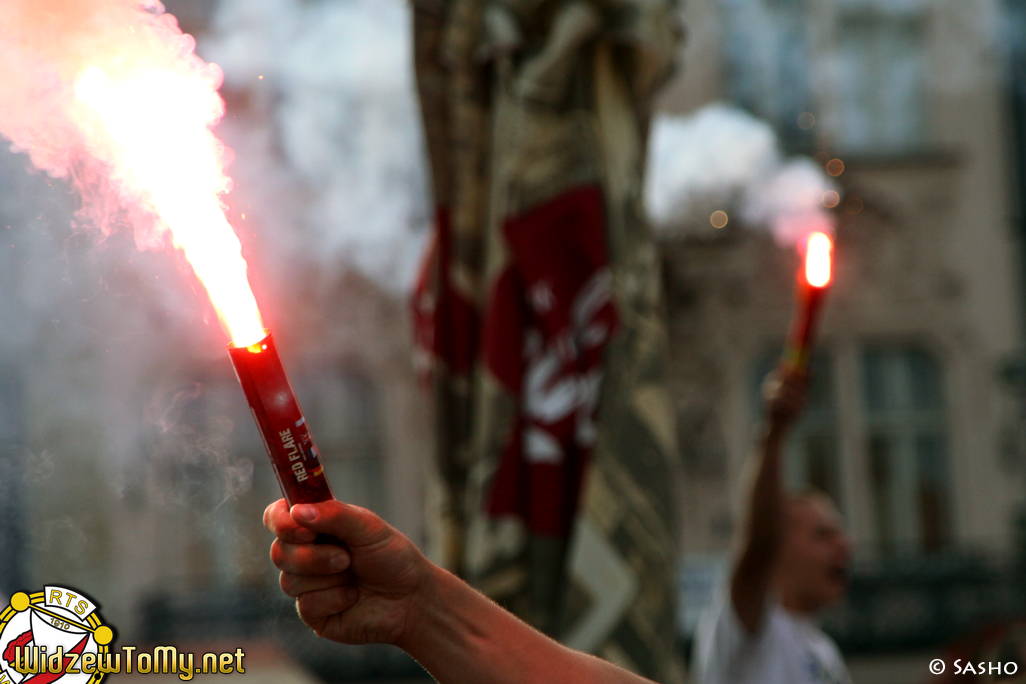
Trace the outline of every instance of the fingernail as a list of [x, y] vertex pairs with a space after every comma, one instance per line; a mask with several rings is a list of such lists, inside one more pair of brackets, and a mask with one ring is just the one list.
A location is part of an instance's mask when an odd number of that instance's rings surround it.
[[329, 568], [334, 572], [340, 572], [346, 569], [349, 565], [349, 556], [344, 552], [339, 552], [330, 558], [329, 563]]
[[291, 512], [294, 518], [302, 522], [312, 523], [318, 518], [318, 511], [315, 506], [307, 504], [298, 504], [293, 507]]

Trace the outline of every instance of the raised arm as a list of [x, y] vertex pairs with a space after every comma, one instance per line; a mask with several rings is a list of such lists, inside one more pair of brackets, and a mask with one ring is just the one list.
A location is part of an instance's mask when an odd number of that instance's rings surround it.
[[804, 404], [807, 388], [807, 375], [781, 370], [767, 381], [766, 392], [767, 425], [763, 436], [749, 501], [742, 541], [742, 548], [731, 579], [731, 599], [741, 622], [750, 633], [756, 632], [761, 624], [784, 531], [787, 501], [783, 485], [781, 469], [782, 451], [787, 433], [799, 415]]
[[[652, 684], [648, 681], [599, 659], [564, 647], [526, 624], [449, 573], [434, 565], [404, 536], [368, 510], [334, 501], [313, 505], [296, 505], [290, 512], [280, 499], [265, 511], [265, 524], [276, 536], [270, 555], [281, 572], [280, 584], [287, 594], [296, 598], [299, 615], [318, 636], [348, 644], [387, 643], [399, 646], [416, 659], [441, 684], [534, 684], [548, 682], [568, 684]], [[311, 543], [318, 532], [328, 533], [345, 542], [349, 549]]]

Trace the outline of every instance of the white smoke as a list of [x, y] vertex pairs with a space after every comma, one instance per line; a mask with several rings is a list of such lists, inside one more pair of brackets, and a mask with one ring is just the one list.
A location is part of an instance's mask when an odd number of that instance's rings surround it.
[[816, 163], [807, 158], [785, 159], [781, 154], [776, 136], [769, 124], [733, 107], [718, 103], [707, 106], [690, 116], [659, 115], [653, 120], [645, 192], [649, 214], [657, 230], [665, 234], [712, 231], [709, 215], [716, 210], [725, 211], [732, 219], [737, 215], [745, 224], [768, 228], [781, 244], [792, 244], [814, 230], [833, 231], [832, 215], [823, 206], [824, 194], [839, 189]]
[[275, 189], [275, 174], [283, 174], [303, 199], [296, 222], [309, 239], [309, 252], [330, 268], [340, 261], [351, 264], [389, 290], [402, 291], [410, 285], [423, 244], [428, 214], [420, 132], [415, 98], [409, 9], [402, 0], [350, 0], [312, 3], [301, 0], [221, 0], [208, 38], [200, 44], [201, 53], [224, 68], [226, 89], [248, 91], [271, 102], [270, 121], [256, 122], [232, 141], [238, 150], [260, 147], [270, 125], [278, 158], [265, 160], [276, 169], [249, 174], [251, 184], [249, 196], [263, 197], [253, 212], [273, 217], [273, 203], [281, 199]]

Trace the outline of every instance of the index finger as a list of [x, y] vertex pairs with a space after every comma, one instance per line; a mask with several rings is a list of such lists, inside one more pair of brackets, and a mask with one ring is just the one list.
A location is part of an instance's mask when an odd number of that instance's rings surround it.
[[288, 506], [284, 499], [279, 499], [265, 509], [263, 520], [265, 527], [283, 541], [291, 543], [311, 543], [316, 539], [317, 533], [309, 528], [299, 525], [290, 515]]

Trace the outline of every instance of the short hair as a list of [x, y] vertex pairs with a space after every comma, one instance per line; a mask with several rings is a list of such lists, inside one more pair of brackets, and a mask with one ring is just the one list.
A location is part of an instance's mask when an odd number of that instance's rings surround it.
[[823, 490], [813, 486], [809, 485], [793, 491], [789, 491], [787, 495], [788, 501], [792, 503], [812, 503], [818, 501], [826, 503], [837, 510], [839, 508], [835, 500]]
[[827, 509], [835, 512], [839, 518], [841, 518], [840, 509], [835, 500], [827, 493], [815, 487], [807, 486], [798, 490], [787, 493], [787, 501], [790, 507], [801, 504], [823, 504]]

